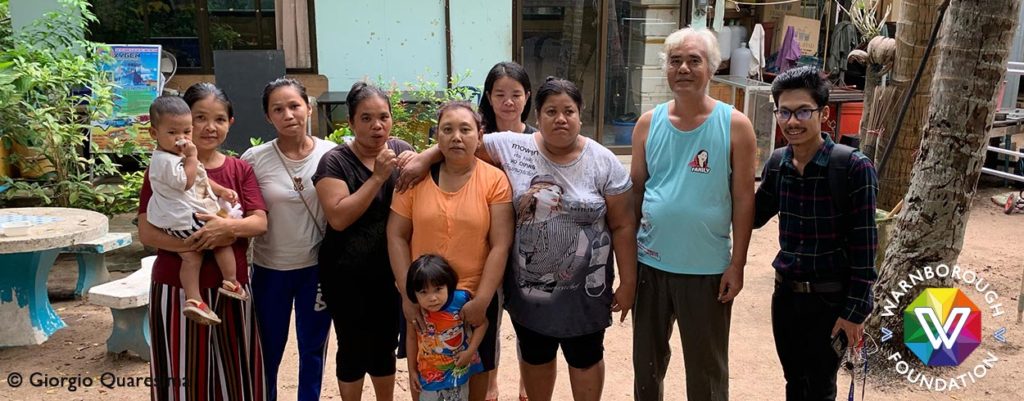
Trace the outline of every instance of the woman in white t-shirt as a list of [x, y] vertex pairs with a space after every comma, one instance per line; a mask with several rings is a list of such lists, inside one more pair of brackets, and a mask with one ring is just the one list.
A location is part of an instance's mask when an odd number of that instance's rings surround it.
[[311, 111], [305, 88], [297, 80], [281, 78], [267, 84], [263, 92], [262, 103], [267, 118], [277, 130], [277, 138], [261, 145], [248, 149], [242, 156], [253, 168], [268, 208], [268, 232], [253, 242], [253, 261], [252, 292], [262, 343], [269, 399], [276, 399], [277, 373], [288, 338], [292, 306], [295, 310], [299, 358], [298, 400], [318, 400], [320, 395], [327, 341], [331, 320], [320, 295], [318, 273], [318, 248], [323, 236], [326, 220], [311, 179], [323, 154], [335, 147], [333, 143], [307, 135], [307, 121]]

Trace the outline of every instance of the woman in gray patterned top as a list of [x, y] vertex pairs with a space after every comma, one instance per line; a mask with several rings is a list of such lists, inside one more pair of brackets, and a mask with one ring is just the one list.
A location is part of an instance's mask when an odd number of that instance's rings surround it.
[[[567, 80], [549, 78], [536, 93], [539, 132], [528, 135], [508, 132], [486, 135], [477, 157], [503, 168], [513, 188], [513, 203], [516, 213], [516, 235], [505, 280], [506, 306], [518, 336], [522, 374], [529, 398], [534, 401], [551, 400], [556, 375], [556, 352], [560, 346], [569, 366], [571, 386], [577, 401], [600, 399], [604, 381], [603, 340], [605, 329], [611, 325], [611, 311], [621, 311], [623, 321], [633, 304], [636, 282], [636, 234], [630, 180], [625, 169], [610, 151], [595, 141], [580, 135], [582, 98], [577, 87]], [[398, 160], [403, 171], [397, 187], [401, 190], [425, 175], [429, 165], [440, 160], [440, 152], [432, 148], [417, 156], [409, 155]], [[618, 263], [620, 286], [611, 292], [614, 276], [612, 258], [613, 250]]]

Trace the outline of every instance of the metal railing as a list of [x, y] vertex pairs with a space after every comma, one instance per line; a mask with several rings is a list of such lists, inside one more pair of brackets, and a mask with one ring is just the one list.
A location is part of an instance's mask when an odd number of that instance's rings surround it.
[[[980, 170], [983, 174], [987, 174], [1014, 181], [1020, 182], [1024, 182], [1024, 176], [984, 167]], [[1006, 155], [1020, 158], [1024, 158], [1024, 153], [1012, 150], [1005, 149], [994, 146], [988, 146], [986, 150], [993, 152]]]

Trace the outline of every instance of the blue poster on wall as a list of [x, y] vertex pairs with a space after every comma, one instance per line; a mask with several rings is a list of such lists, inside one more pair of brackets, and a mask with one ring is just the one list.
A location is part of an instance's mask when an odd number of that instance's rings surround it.
[[102, 66], [102, 70], [109, 74], [114, 84], [113, 95], [114, 106], [111, 115], [105, 120], [92, 122], [91, 140], [101, 150], [107, 149], [110, 141], [116, 139], [127, 140], [132, 133], [137, 134], [136, 139], [140, 144], [150, 149], [151, 141], [147, 131], [150, 125], [148, 112], [150, 104], [161, 94], [163, 84], [160, 72], [161, 45], [111, 45], [100, 47], [99, 51], [108, 53], [113, 59], [112, 63]]

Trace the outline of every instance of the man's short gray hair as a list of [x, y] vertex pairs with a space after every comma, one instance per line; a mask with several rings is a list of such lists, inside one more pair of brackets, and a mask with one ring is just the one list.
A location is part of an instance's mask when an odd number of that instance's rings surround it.
[[717, 71], [722, 59], [718, 44], [717, 38], [713, 32], [705, 28], [692, 28], [688, 27], [676, 31], [669, 35], [665, 40], [663, 50], [659, 55], [662, 61], [662, 69], [668, 70], [668, 54], [672, 50], [680, 46], [689, 39], [693, 38], [703, 45], [707, 59], [707, 64], [709, 68], [709, 74], [713, 74]]

